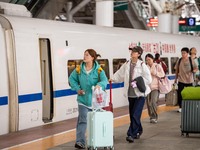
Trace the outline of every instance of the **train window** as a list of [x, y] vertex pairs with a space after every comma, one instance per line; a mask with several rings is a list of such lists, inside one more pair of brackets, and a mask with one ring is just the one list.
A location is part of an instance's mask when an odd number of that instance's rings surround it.
[[125, 58], [120, 58], [122, 59], [113, 59], [113, 75], [118, 69], [119, 71], [119, 69], [122, 65], [123, 64], [127, 61], [126, 60]]
[[167, 66], [168, 70], [167, 70], [166, 74], [169, 74], [169, 62], [167, 57], [161, 57], [161, 60], [164, 61]]
[[109, 66], [108, 59], [99, 59], [97, 60], [99, 64], [105, 72], [106, 75], [108, 79], [110, 78], [109, 71]]
[[171, 70], [172, 74], [175, 74], [176, 70], [175, 69], [176, 62], [177, 62], [179, 58], [177, 57], [172, 57], [171, 60]]
[[68, 67], [68, 78], [72, 72], [77, 66], [81, 64], [82, 60], [68, 60], [67, 69]]

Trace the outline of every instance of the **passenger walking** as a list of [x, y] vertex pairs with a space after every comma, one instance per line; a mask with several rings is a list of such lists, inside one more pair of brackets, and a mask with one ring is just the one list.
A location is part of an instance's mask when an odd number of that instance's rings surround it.
[[147, 54], [145, 57], [146, 62], [149, 69], [151, 73], [152, 79], [152, 81], [150, 85], [151, 91], [148, 95], [147, 98], [147, 104], [148, 114], [150, 118], [150, 123], [157, 123], [158, 118], [157, 109], [157, 102], [159, 98], [159, 91], [158, 82], [159, 78], [161, 78], [165, 76], [164, 70], [160, 64], [154, 63], [154, 59], [152, 54]]
[[160, 54], [158, 53], [156, 53], [155, 56], [154, 62], [156, 62], [156, 63], [161, 65], [163, 69], [165, 74], [169, 73], [168, 72], [168, 67], [164, 61], [160, 58]]
[[174, 82], [177, 83], [178, 80], [178, 92], [177, 90], [178, 98], [178, 102], [179, 108], [177, 112], [181, 112], [182, 104], [182, 98], [181, 91], [182, 91], [184, 87], [191, 86], [193, 85], [194, 80], [193, 75], [198, 69], [196, 64], [193, 59], [187, 56], [189, 56], [189, 48], [185, 47], [184, 46], [181, 50], [181, 54], [182, 56], [177, 62], [175, 67], [176, 69], [176, 77]]
[[195, 85], [197, 85], [200, 79], [200, 70], [199, 72], [200, 65], [198, 59], [200, 58], [197, 58], [197, 51], [195, 47], [192, 47], [190, 50], [190, 56], [194, 61], [197, 65], [198, 67], [198, 69], [194, 75], [194, 79]]
[[76, 140], [75, 147], [79, 149], [85, 149], [86, 141], [85, 135], [86, 131], [87, 123], [87, 113], [92, 110], [92, 86], [95, 86], [95, 88], [102, 88], [102, 90], [105, 90], [108, 82], [107, 78], [103, 69], [100, 73], [98, 71], [100, 67], [100, 66], [96, 60], [98, 56], [100, 56], [101, 55], [97, 54], [95, 50], [91, 49], [87, 49], [84, 53], [84, 57], [83, 61], [80, 66], [75, 69], [74, 70], [71, 74], [69, 78], [69, 82], [72, 90], [75, 90], [78, 94], [77, 98], [78, 106], [78, 117], [76, 129]]
[[[129, 49], [131, 53], [131, 57], [130, 60], [123, 64], [120, 68], [113, 76], [110, 80], [114, 82], [124, 82], [124, 94], [128, 99], [129, 103], [129, 107], [130, 125], [128, 129], [127, 134], [126, 140], [129, 142], [134, 142], [134, 138], [139, 138], [140, 136], [143, 132], [143, 130], [141, 122], [141, 116], [143, 108], [145, 101], [145, 96], [150, 93], [150, 89], [149, 84], [150, 84], [152, 80], [149, 69], [148, 68], [145, 63], [141, 60], [142, 52], [143, 54], [143, 50], [140, 46], [133, 47], [130, 45]], [[146, 87], [146, 88], [145, 92], [140, 92], [136, 82], [134, 80], [138, 77], [142, 77], [145, 85], [142, 86]]]

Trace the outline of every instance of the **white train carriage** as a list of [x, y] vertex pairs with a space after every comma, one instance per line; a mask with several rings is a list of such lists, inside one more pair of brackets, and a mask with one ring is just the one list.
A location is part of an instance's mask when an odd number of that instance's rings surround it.
[[[141, 45], [144, 50], [143, 58], [148, 52], [153, 54], [159, 52], [169, 67], [169, 78], [174, 80], [174, 75], [173, 66], [177, 59], [181, 54], [180, 49], [185, 46], [200, 49], [199, 38], [190, 36], [164, 34], [147, 31], [129, 29], [105, 27], [101, 27], [93, 25], [88, 25], [36, 19], [23, 17], [14, 17], [0, 15], [0, 61], [1, 68], [0, 77], [0, 119], [1, 125], [0, 134], [4, 134], [38, 126], [68, 119], [73, 118], [77, 116], [77, 110], [76, 93], [70, 89], [68, 82], [68, 77], [71, 71], [79, 64], [85, 50], [89, 48], [95, 49], [102, 57], [99, 61], [106, 72], [108, 78], [117, 70], [122, 63], [129, 59], [130, 55], [128, 51], [128, 47], [131, 42], [136, 45]], [[123, 83], [113, 84], [113, 103], [115, 108], [127, 105], [128, 103], [121, 91], [123, 87]]]

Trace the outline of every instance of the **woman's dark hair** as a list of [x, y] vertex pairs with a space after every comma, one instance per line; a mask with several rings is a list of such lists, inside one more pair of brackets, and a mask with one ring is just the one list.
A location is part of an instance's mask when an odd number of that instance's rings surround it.
[[87, 49], [86, 51], [85, 49], [85, 53], [87, 51], [91, 56], [92, 57], [95, 59], [92, 61], [96, 61], [98, 57], [101, 57], [101, 55], [96, 53], [97, 52], [93, 49]]
[[148, 53], [145, 57], [145, 61], [147, 57], [152, 58], [154, 61], [154, 58], [152, 54]]
[[155, 56], [155, 60], [158, 60], [160, 58], [160, 54], [158, 53], [156, 53]]

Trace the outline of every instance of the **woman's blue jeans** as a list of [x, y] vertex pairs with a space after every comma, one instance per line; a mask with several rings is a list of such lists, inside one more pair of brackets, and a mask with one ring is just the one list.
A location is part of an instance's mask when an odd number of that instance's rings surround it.
[[87, 113], [92, 110], [82, 105], [78, 105], [78, 113], [79, 111], [78, 117], [76, 129], [76, 142], [80, 142], [85, 145], [86, 141], [86, 137], [85, 133], [86, 135], [87, 121]]

